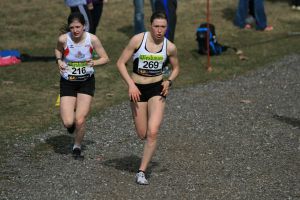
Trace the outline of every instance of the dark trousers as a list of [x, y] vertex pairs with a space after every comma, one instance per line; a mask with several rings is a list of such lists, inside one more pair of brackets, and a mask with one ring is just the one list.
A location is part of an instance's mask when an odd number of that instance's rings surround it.
[[166, 13], [168, 21], [168, 26], [167, 31], [165, 36], [172, 42], [174, 42], [175, 32], [176, 25], [177, 19], [176, 11], [177, 7], [177, 0], [156, 0], [155, 5], [155, 11], [163, 11]]
[[93, 10], [91, 10], [91, 12], [92, 24], [90, 29], [90, 33], [95, 34], [101, 18], [103, 9], [103, 3], [101, 0], [100, 3], [94, 3], [93, 6]]
[[[254, 0], [250, 1], [253, 3], [253, 8], [254, 17], [256, 21], [256, 29], [259, 30], [264, 30], [267, 26], [267, 20], [264, 7], [264, 0]], [[239, 0], [238, 9], [237, 7], [236, 15], [234, 23], [237, 26], [241, 28], [244, 28], [246, 24], [246, 19], [249, 13], [249, 0]]]
[[300, 0], [292, 0], [292, 5], [299, 6], [300, 6]]

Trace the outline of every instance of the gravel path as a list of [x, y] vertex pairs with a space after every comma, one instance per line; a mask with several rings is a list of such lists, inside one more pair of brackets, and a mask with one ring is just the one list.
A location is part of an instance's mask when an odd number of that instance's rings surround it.
[[300, 97], [300, 55], [291, 55], [258, 71], [227, 81], [218, 81], [183, 89], [173, 90], [169, 97], [163, 125], [160, 132], [158, 149], [149, 169], [150, 186], [140, 186], [134, 183], [135, 172], [139, 165], [143, 144], [137, 137], [135, 133], [128, 102], [104, 110], [97, 117], [89, 118], [83, 153], [85, 157], [84, 161], [73, 160], [70, 153], [72, 137], [60, 126], [51, 128], [46, 132], [29, 139], [18, 139], [14, 146], [15, 150], [9, 153], [12, 157], [6, 162], [1, 162], [0, 186], [1, 190], [0, 199], [31, 199], [35, 200], [114, 199], [198, 199], [216, 199], [233, 200], [237, 199], [266, 200], [300, 199]]

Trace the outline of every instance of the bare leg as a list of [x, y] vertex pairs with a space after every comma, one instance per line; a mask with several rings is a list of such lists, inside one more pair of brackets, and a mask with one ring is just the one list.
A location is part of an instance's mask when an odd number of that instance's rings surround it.
[[76, 97], [68, 96], [62, 96], [60, 102], [60, 112], [61, 118], [65, 127], [68, 128], [69, 128], [73, 125], [75, 117], [74, 108], [75, 110], [76, 102]]
[[92, 96], [84, 94], [78, 93], [77, 98], [76, 111], [75, 115], [76, 133], [75, 140], [74, 144], [80, 146], [82, 141], [85, 134], [85, 128], [86, 118], [90, 110], [90, 106], [92, 101]]
[[[147, 104], [146, 102], [147, 107], [146, 109], [144, 103], [137, 103], [139, 107], [132, 111], [136, 111], [136, 116], [134, 117], [137, 130], [145, 131], [145, 126], [146, 128], [146, 134], [147, 140], [145, 144], [142, 161], [139, 170], [146, 171], [148, 165], [156, 149], [157, 139], [158, 130], [159, 130], [163, 117], [165, 105], [165, 99], [159, 96], [155, 96], [150, 99]], [[139, 137], [140, 136], [145, 132], [138, 132]], [[147, 117], [144, 116], [147, 115]]]
[[132, 111], [134, 122], [135, 122], [135, 126], [137, 133], [138, 137], [143, 140], [144, 139], [146, 139], [147, 135], [147, 129], [148, 113], [147, 108], [148, 104], [147, 102], [143, 102], [133, 103], [132, 101], [131, 106]]

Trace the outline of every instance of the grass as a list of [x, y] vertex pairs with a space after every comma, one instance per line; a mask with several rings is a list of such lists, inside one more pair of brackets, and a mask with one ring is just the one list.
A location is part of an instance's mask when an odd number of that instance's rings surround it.
[[[249, 57], [249, 61], [240, 61], [234, 53], [229, 51], [220, 56], [212, 57], [211, 62], [214, 71], [208, 74], [205, 70], [207, 57], [198, 55], [196, 51], [195, 31], [198, 25], [205, 21], [205, 1], [187, 0], [178, 2], [178, 20], [176, 29], [175, 40], [178, 49], [181, 66], [181, 73], [175, 83], [175, 88], [185, 87], [213, 80], [221, 80], [235, 77], [264, 66], [268, 63], [281, 59], [283, 56], [300, 52], [299, 22], [300, 18], [299, 12], [291, 11], [287, 1], [265, 1], [266, 10], [269, 24], [273, 25], [275, 29], [271, 32], [260, 32], [252, 30], [248, 31], [237, 29], [232, 23], [234, 17], [237, 0], [222, 1], [224, 0], [216, 0], [211, 3], [211, 21], [216, 27], [217, 36], [220, 43], [239, 48]], [[46, 62], [25, 62], [17, 65], [0, 68], [0, 83], [1, 87], [0, 94], [0, 139], [5, 142], [1, 143], [0, 150], [3, 150], [18, 137], [25, 137], [42, 132], [52, 124], [60, 124], [58, 108], [54, 106], [59, 90], [59, 75], [57, 67], [54, 61]], [[60, 29], [66, 22], [69, 10], [61, 0], [52, 0], [47, 3], [39, 0], [27, 0], [21, 1], [12, 0], [8, 1], [1, 1], [0, 25], [4, 28], [0, 32], [0, 50], [7, 49], [15, 49], [33, 56], [45, 56], [52, 57]], [[103, 15], [97, 33], [110, 57], [111, 61], [107, 66], [96, 68], [96, 92], [92, 107], [92, 115], [96, 114], [104, 108], [127, 100], [127, 90], [115, 66], [116, 60], [132, 35], [133, 31], [132, 21], [133, 9], [132, 1], [112, 0], [105, 6]], [[151, 12], [149, 2], [145, 0], [146, 25]], [[292, 35], [288, 33], [297, 33]]]

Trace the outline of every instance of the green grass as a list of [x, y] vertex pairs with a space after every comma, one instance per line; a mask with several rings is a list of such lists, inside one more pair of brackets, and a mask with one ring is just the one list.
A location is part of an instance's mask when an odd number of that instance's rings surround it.
[[[184, 87], [213, 80], [221, 80], [244, 74], [250, 71], [264, 66], [268, 63], [281, 59], [283, 56], [295, 53], [300, 54], [300, 39], [299, 35], [300, 29], [300, 17], [299, 12], [291, 11], [287, 1], [266, 1], [265, 5], [269, 24], [273, 25], [275, 29], [271, 32], [263, 32], [239, 30], [232, 23], [234, 16], [237, 0], [216, 0], [211, 3], [211, 21], [216, 27], [217, 36], [220, 43], [236, 47], [242, 50], [249, 59], [248, 61], [240, 61], [234, 53], [229, 51], [220, 56], [210, 58], [213, 69], [213, 73], [207, 73], [205, 69], [207, 60], [205, 56], [199, 56], [196, 51], [195, 31], [198, 25], [205, 21], [205, 1], [191, 0], [179, 1], [177, 14], [178, 18], [175, 37], [175, 42], [178, 49], [181, 69], [180, 75], [174, 84], [175, 88]], [[8, 144], [14, 141], [17, 136], [24, 137], [42, 132], [52, 124], [60, 123], [58, 108], [54, 106], [59, 90], [59, 74], [55, 62], [25, 62], [14, 66], [0, 67], [0, 83], [1, 87], [0, 94], [0, 137], [1, 141], [5, 140]], [[66, 19], [69, 13], [69, 9], [65, 7], [62, 0], [52, 0], [46, 3], [39, 0], [27, 0], [21, 1], [12, 0], [8, 1], [1, 1], [0, 25], [2, 29], [0, 33], [0, 50], [7, 49], [17, 49], [23, 53], [35, 56], [53, 56], [57, 38], [61, 27], [66, 23]], [[99, 28], [97, 33], [110, 57], [111, 61], [107, 66], [96, 68], [96, 93], [92, 107], [92, 116], [104, 108], [127, 100], [127, 93], [126, 88], [116, 68], [115, 63], [133, 32], [132, 20], [133, 16], [133, 8], [132, 1], [116, 0], [111, 0], [105, 7]], [[149, 2], [145, 0], [146, 4], [145, 10], [146, 14], [145, 20], [147, 25], [150, 14], [150, 7]], [[6, 149], [4, 143], [1, 143], [0, 150]], [[290, 36], [291, 32], [298, 33], [298, 35]]]

